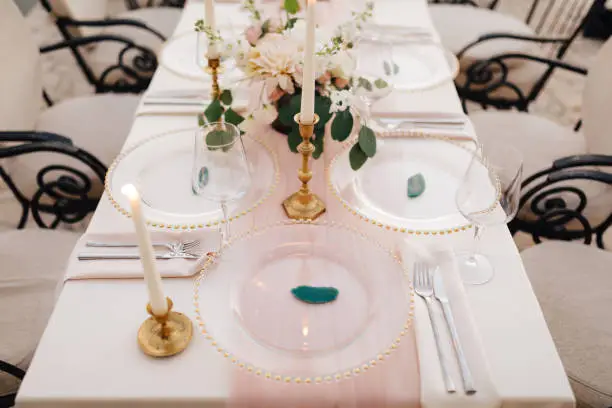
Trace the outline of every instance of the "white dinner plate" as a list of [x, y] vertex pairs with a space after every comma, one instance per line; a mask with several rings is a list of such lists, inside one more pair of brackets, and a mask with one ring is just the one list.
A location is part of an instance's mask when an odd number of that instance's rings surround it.
[[397, 73], [393, 80], [395, 89], [401, 91], [415, 91], [432, 88], [446, 82], [452, 81], [458, 73], [459, 65], [457, 58], [449, 51], [436, 43], [430, 42], [413, 42], [409, 41], [403, 44], [393, 44], [393, 59], [398, 68]]
[[[130, 213], [128, 200], [121, 192], [121, 186], [130, 183], [136, 185], [142, 197], [144, 217], [152, 227], [178, 229], [191, 229], [207, 227], [218, 224], [222, 219], [220, 204], [194, 194], [192, 190], [192, 176], [196, 127], [168, 132], [150, 138], [130, 148], [119, 156], [111, 166], [106, 177], [106, 190], [116, 209], [126, 216]], [[244, 135], [243, 140], [250, 169], [257, 172], [257, 177], [251, 177], [251, 185], [245, 196], [237, 201], [228, 203], [229, 215], [233, 219], [246, 214], [264, 201], [272, 192], [278, 183], [279, 173], [277, 158], [263, 142], [250, 136]]]
[[[412, 137], [392, 137], [388, 136], [378, 140], [376, 155], [365, 163], [361, 169], [354, 171], [350, 168], [349, 152], [352, 145], [348, 144], [332, 161], [327, 170], [329, 188], [348, 210], [368, 222], [378, 224], [399, 232], [422, 234], [441, 234], [455, 232], [469, 227], [470, 223], [458, 210], [455, 197], [473, 154], [474, 143], [459, 142], [415, 131]], [[425, 177], [426, 189], [419, 197], [409, 198], [407, 192], [408, 178], [419, 173]], [[490, 185], [487, 169], [483, 166], [478, 177], [482, 177], [482, 185]]]
[[[411, 324], [411, 306], [413, 298], [407, 266], [416, 259], [403, 259], [404, 265], [392, 252], [352, 228], [338, 224], [322, 222], [308, 223], [287, 221], [245, 233], [223, 248], [220, 256], [208, 259], [195, 283], [194, 300], [198, 324], [207, 341], [224, 356], [247, 371], [266, 378], [298, 383], [313, 383], [347, 378], [369, 367], [372, 360], [378, 362], [390, 356], [405, 335], [413, 335]], [[292, 289], [302, 285], [337, 288], [339, 294], [334, 302], [323, 304], [304, 303], [293, 296]]]

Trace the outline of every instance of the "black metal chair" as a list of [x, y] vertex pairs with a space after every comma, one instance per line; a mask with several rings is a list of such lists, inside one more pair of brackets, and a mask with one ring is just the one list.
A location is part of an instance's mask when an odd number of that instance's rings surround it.
[[[57, 287], [62, 282], [65, 262], [78, 238], [78, 233], [53, 230], [62, 224], [75, 224], [94, 211], [100, 198], [100, 193], [94, 194], [94, 178], [99, 183], [103, 182], [107, 169], [96, 157], [74, 145], [70, 139], [56, 134], [39, 132], [0, 132], [0, 177], [23, 209], [17, 225], [18, 231], [0, 231], [2, 265], [2, 279], [11, 283], [6, 287], [0, 286], [0, 293], [7, 291], [0, 301], [4, 313], [16, 317], [3, 320], [3, 327], [0, 339], [7, 344], [19, 344], [18, 351], [4, 348], [0, 362], [0, 371], [17, 379], [17, 383], [23, 379], [29, 361], [53, 308]], [[20, 157], [39, 154], [51, 155], [70, 160], [72, 164], [46, 164], [44, 160], [39, 171], [28, 175], [36, 184], [35, 192], [28, 194], [8, 172], [4, 165], [6, 161]], [[0, 408], [13, 406], [17, 389], [0, 389]], [[33, 310], [24, 306], [31, 302], [34, 293], [39, 304], [36, 317], [22, 314]], [[40, 229], [24, 229], [30, 217]], [[30, 349], [24, 354], [24, 347]]]
[[183, 8], [185, 4], [185, 0], [145, 0], [141, 1], [135, 0], [125, 0], [126, 6], [128, 9], [133, 10], [138, 9], [144, 7], [172, 7]]
[[157, 66], [156, 52], [173, 31], [180, 16], [180, 9], [167, 7], [136, 10], [122, 14], [114, 18], [108, 18], [105, 14], [105, 2], [92, 11], [93, 17], [85, 14], [79, 15], [80, 10], [75, 10], [74, 3], [64, 0], [39, 0], [41, 4], [53, 18], [64, 40], [62, 47], [69, 49], [90, 84], [95, 87], [96, 92], [120, 92], [139, 93], [146, 89]]
[[[520, 202], [521, 209], [527, 208], [532, 217], [524, 217], [524, 210], [509, 224], [512, 234], [520, 232], [530, 234], [537, 245], [531, 247], [521, 252], [524, 265], [549, 327], [576, 398], [578, 407], [605, 408], [612, 406], [612, 375], [609, 370], [612, 360], [612, 322], [609, 318], [609, 311], [612, 306], [612, 275], [609, 270], [612, 263], [612, 253], [605, 251], [604, 235], [612, 223], [612, 155], [582, 155], [563, 158], [555, 161], [550, 167], [528, 177], [523, 183], [524, 192]], [[592, 218], [588, 208], [593, 205], [603, 205], [608, 216]]]
[[[478, 103], [484, 107], [491, 106], [501, 109], [515, 108], [519, 110], [526, 110], [529, 103], [537, 98], [555, 70], [556, 66], [545, 67], [540, 64], [532, 64], [534, 60], [540, 58], [552, 58], [562, 60], [570, 47], [585, 25], [593, 0], [552, 0], [545, 2], [538, 0], [532, 0], [524, 21], [493, 10], [455, 5], [440, 5], [431, 7], [432, 17], [441, 34], [443, 43], [447, 41], [452, 43], [451, 50], [456, 52], [461, 64], [461, 72], [456, 81], [458, 92], [463, 99]], [[500, 2], [494, 2], [493, 6], [498, 6]]]

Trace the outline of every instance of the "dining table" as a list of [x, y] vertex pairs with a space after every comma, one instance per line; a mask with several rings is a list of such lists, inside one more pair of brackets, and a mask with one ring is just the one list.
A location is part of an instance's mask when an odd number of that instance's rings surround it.
[[[287, 385], [274, 383], [259, 388], [255, 382], [245, 401], [234, 398], [239, 368], [215, 350], [197, 330], [185, 351], [171, 358], [155, 359], [143, 354], [136, 343], [136, 332], [146, 317], [147, 290], [141, 276], [124, 277], [110, 273], [91, 278], [67, 276], [48, 324], [17, 396], [17, 406], [23, 408], [67, 408], [137, 407], [158, 408], [249, 406], [274, 406], [269, 400], [257, 400], [266, 387], [282, 387]], [[574, 398], [565, 372], [513, 239], [506, 225], [487, 227], [481, 239], [481, 248], [495, 267], [495, 276], [487, 285], [463, 286], [457, 278], [453, 281], [463, 297], [475, 336], [467, 347], [469, 354], [479, 354], [479, 371], [484, 398], [465, 396], [462, 391], [449, 395], [445, 389], [425, 303], [415, 297], [414, 314], [419, 369], [403, 372], [400, 363], [390, 364], [389, 371], [365, 372], [356, 378], [339, 381], [335, 390], [337, 399], [317, 406], [360, 407], [384, 406], [411, 407], [404, 397], [410, 375], [419, 375], [417, 405], [425, 407], [459, 407], [500, 406], [506, 408], [569, 408], [574, 406]], [[321, 219], [348, 223], [390, 246], [411, 245], [427, 251], [469, 249], [473, 242], [473, 230], [469, 228], [445, 234], [403, 234], [364, 222], [346, 210], [329, 189], [325, 169], [337, 151], [330, 142], [323, 156], [312, 163], [314, 177], [310, 186], [326, 203], [327, 211]], [[281, 169], [275, 189], [260, 206], [232, 223], [233, 232], [283, 220], [282, 200], [299, 187], [296, 170], [300, 164], [299, 156], [289, 153], [284, 136], [262, 126], [257, 130], [278, 155]], [[462, 114], [461, 104], [452, 79], [426, 89], [393, 93], [379, 104], [397, 112], [428, 111]], [[156, 134], [198, 126], [195, 114], [160, 108], [153, 110], [141, 102], [124, 148], [129, 148]], [[427, 0], [375, 0], [374, 18], [379, 23], [425, 26], [437, 38], [429, 16]], [[85, 234], [108, 236], [133, 233], [133, 221], [118, 212], [105, 192]], [[174, 302], [174, 308], [195, 320], [193, 301], [194, 276], [163, 277], [163, 289]], [[206, 87], [202, 80], [179, 75], [160, 63], [147, 92]], [[202, 1], [187, 0], [175, 33], [175, 38], [193, 31], [194, 22], [205, 14]], [[216, 2], [218, 21], [229, 18], [236, 27], [249, 20], [236, 2]], [[297, 401], [283, 401], [279, 406], [308, 406], [305, 399], [323, 389], [312, 383]], [[202, 230], [202, 236], [213, 237], [217, 232], [215, 227]], [[326, 7], [338, 0], [319, 1], [318, 7]], [[70, 268], [78, 273], [79, 263], [71, 259]], [[217, 241], [211, 238], [207, 245], [213, 246]], [[282, 400], [282, 390], [274, 395]]]

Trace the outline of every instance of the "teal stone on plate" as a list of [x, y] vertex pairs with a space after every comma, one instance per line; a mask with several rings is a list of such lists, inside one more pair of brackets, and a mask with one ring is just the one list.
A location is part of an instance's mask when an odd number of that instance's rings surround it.
[[426, 185], [424, 176], [420, 173], [412, 176], [408, 179], [407, 188], [407, 193], [409, 198], [416, 198], [423, 194], [424, 190], [425, 192]]
[[294, 297], [299, 300], [305, 303], [314, 304], [322, 304], [329, 303], [335, 301], [339, 293], [338, 289], [331, 287], [298, 286], [292, 289], [291, 291]]
[[200, 187], [204, 187], [208, 184], [209, 180], [209, 173], [208, 168], [205, 166], [200, 169], [200, 170], [198, 174], [198, 182]]

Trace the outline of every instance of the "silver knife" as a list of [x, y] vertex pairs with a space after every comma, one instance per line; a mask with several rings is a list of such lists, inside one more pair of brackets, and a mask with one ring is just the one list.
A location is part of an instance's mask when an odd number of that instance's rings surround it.
[[438, 268], [434, 274], [434, 294], [436, 298], [441, 304], [447, 325], [451, 336], [452, 342], [460, 369], [462, 378], [463, 386], [466, 394], [471, 395], [476, 393], [473, 378], [466, 359], [457, 331], [449, 301], [445, 289], [442, 274]]
[[[110, 254], [88, 253], [78, 253], [78, 260], [140, 260], [140, 254]], [[198, 259], [198, 256], [186, 254], [182, 255], [162, 254], [158, 254], [154, 257], [159, 260], [180, 259]]]

